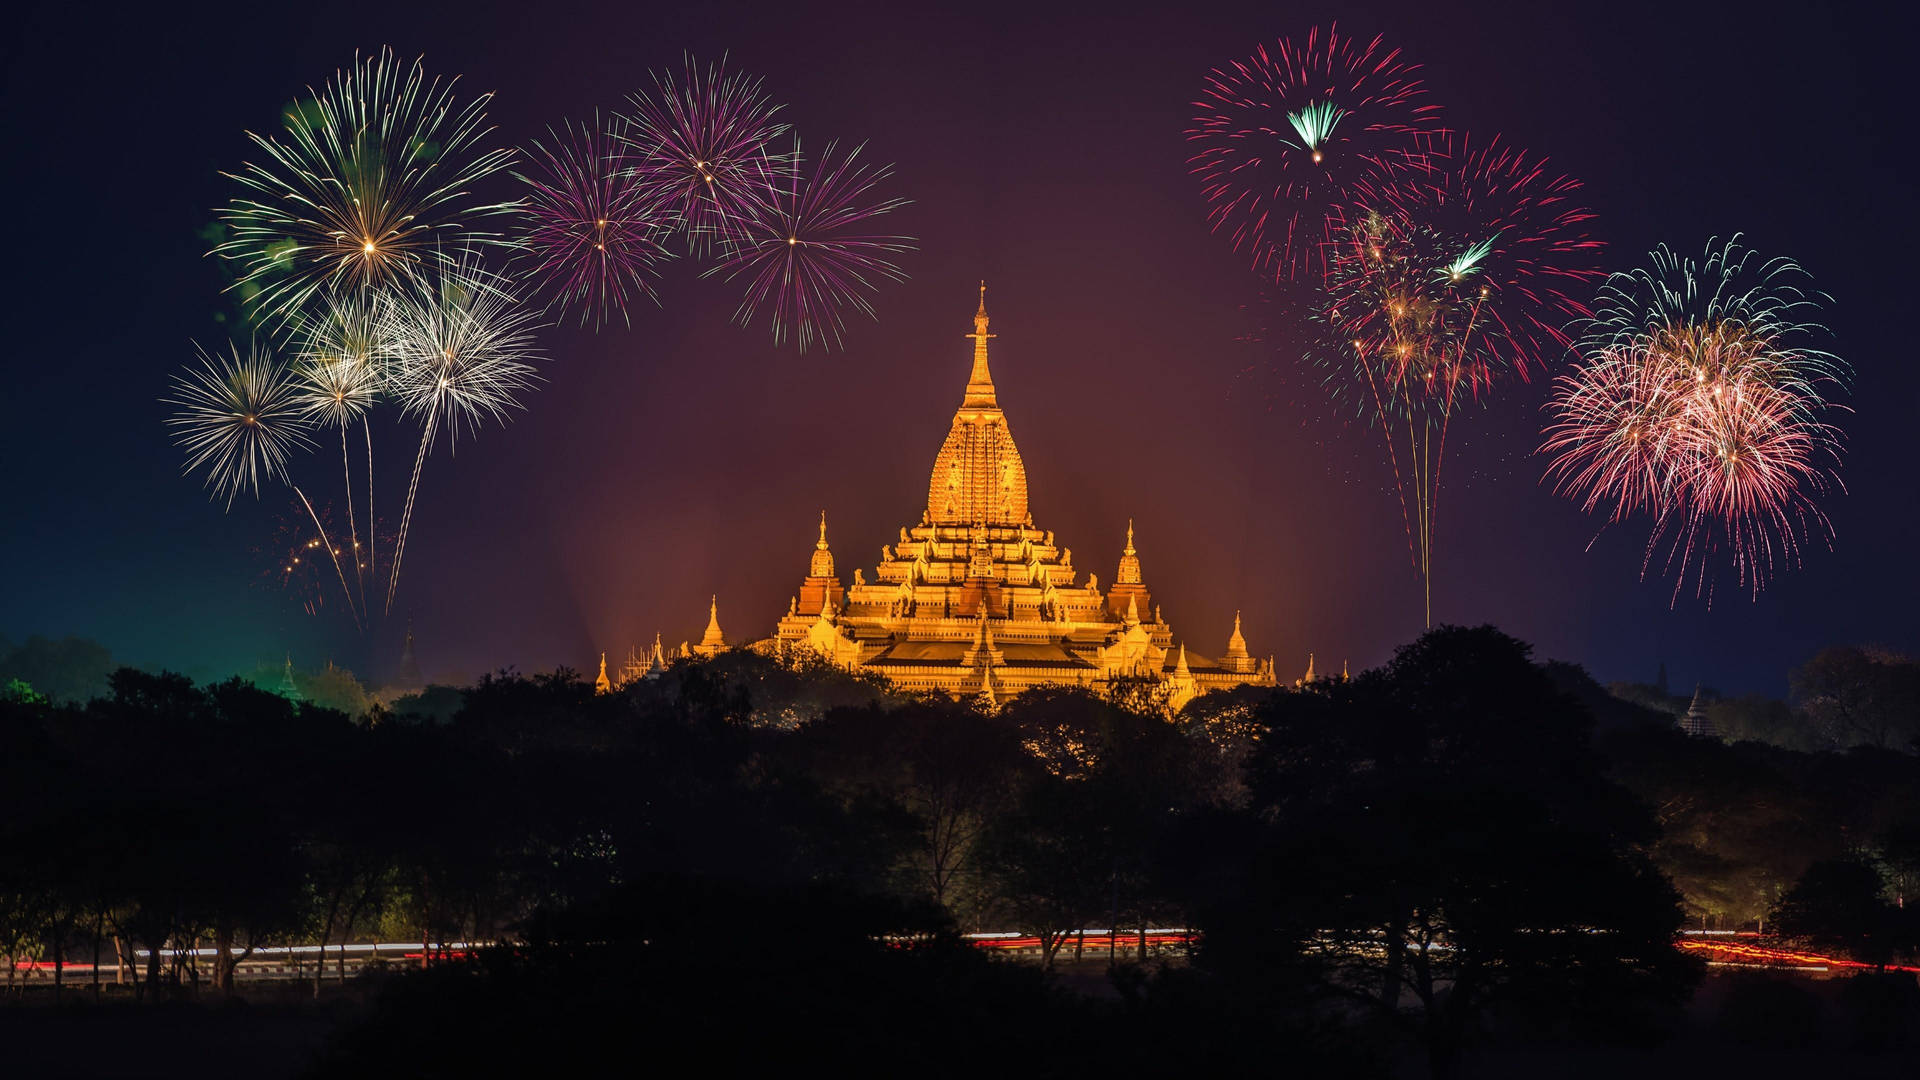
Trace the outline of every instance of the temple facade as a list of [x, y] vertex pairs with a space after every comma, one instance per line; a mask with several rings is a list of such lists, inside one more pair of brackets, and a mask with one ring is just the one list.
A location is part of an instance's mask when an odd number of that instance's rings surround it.
[[[843, 584], [828, 539], [824, 512], [805, 576], [773, 635], [752, 647], [784, 653], [805, 649], [843, 667], [878, 673], [900, 688], [998, 700], [1039, 685], [1062, 684], [1103, 690], [1127, 681], [1159, 685], [1172, 709], [1210, 690], [1275, 683], [1273, 662], [1251, 656], [1237, 616], [1220, 652], [1203, 655], [1176, 636], [1149, 589], [1130, 521], [1112, 581], [1075, 567], [1073, 551], [1036, 523], [1030, 509], [1027, 472], [996, 393], [989, 365], [989, 326], [984, 285], [974, 323], [971, 369], [961, 402], [935, 458], [922, 517], [882, 546], [870, 580], [864, 567]], [[715, 606], [704, 645], [722, 646]]]

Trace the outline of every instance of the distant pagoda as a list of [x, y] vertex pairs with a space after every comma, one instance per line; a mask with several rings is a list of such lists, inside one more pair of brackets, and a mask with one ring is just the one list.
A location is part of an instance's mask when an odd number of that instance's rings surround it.
[[289, 654], [286, 655], [281, 681], [275, 692], [287, 700], [294, 702], [300, 702], [304, 700], [296, 682], [294, 669]]
[[1682, 730], [1689, 736], [1706, 737], [1718, 737], [1717, 727], [1708, 714], [1703, 701], [1703, 691], [1698, 683], [1688, 709], [1679, 722]]

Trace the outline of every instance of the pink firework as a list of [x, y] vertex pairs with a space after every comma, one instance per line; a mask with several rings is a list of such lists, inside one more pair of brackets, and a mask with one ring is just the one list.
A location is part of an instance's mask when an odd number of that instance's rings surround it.
[[[810, 171], [797, 173], [792, 181], [758, 204], [729, 244], [723, 261], [707, 272], [731, 281], [746, 276], [748, 288], [735, 316], [740, 325], [750, 325], [758, 313], [768, 311], [775, 345], [794, 337], [802, 353], [815, 341], [829, 349], [840, 345], [844, 330], [843, 313], [851, 309], [875, 318], [869, 297], [882, 281], [904, 281], [905, 275], [891, 257], [914, 248], [913, 237], [866, 232], [873, 219], [908, 204], [903, 198], [872, 199], [871, 191], [891, 174], [891, 167], [860, 164], [861, 146], [839, 155], [831, 142]], [[801, 161], [797, 141], [791, 160]]]
[[1712, 568], [1720, 558], [1730, 558], [1739, 581], [1756, 597], [1778, 567], [1795, 565], [1809, 536], [1831, 541], [1832, 528], [1815, 498], [1839, 483], [1840, 430], [1826, 421], [1825, 387], [1845, 385], [1846, 368], [1838, 358], [1805, 344], [1821, 328], [1800, 318], [1815, 301], [1794, 279], [1803, 273], [1786, 259], [1759, 263], [1734, 240], [1697, 263], [1660, 249], [1650, 269], [1615, 276], [1602, 291], [1601, 312], [1589, 323], [1586, 360], [1556, 383], [1543, 448], [1556, 489], [1618, 523], [1643, 512], [1654, 519], [1645, 559], [1676, 575], [1675, 598], [1690, 579], [1698, 595], [1711, 596]]
[[780, 107], [763, 92], [760, 80], [724, 72], [724, 63], [704, 69], [688, 56], [683, 81], [676, 82], [671, 72], [656, 73], [654, 92], [640, 91], [631, 96], [631, 112], [619, 137], [629, 145], [629, 165], [641, 190], [681, 221], [692, 249], [704, 253], [715, 241], [731, 241], [792, 172], [790, 162], [769, 152], [772, 141], [789, 129], [775, 119]]
[[607, 133], [597, 117], [593, 124], [567, 125], [552, 135], [550, 147], [535, 140], [528, 155], [538, 170], [522, 178], [530, 187], [526, 211], [531, 224], [522, 239], [536, 275], [553, 293], [553, 304], [562, 311], [578, 307], [583, 324], [591, 318], [596, 327], [616, 311], [627, 322], [629, 302], [641, 297], [658, 302], [654, 287], [658, 264], [669, 256], [662, 242], [676, 221], [670, 212], [643, 188], [627, 163], [628, 144]]
[[1321, 257], [1328, 215], [1341, 209], [1380, 156], [1409, 149], [1413, 134], [1438, 129], [1439, 106], [1421, 103], [1424, 93], [1413, 65], [1376, 37], [1367, 42], [1340, 34], [1336, 25], [1310, 31], [1301, 43], [1282, 39], [1272, 51], [1261, 45], [1250, 58], [1213, 70], [1195, 107], [1199, 110], [1186, 134], [1197, 150], [1188, 160], [1192, 172], [1201, 177], [1213, 230], [1230, 234], [1235, 250], [1249, 257], [1255, 270], [1279, 279], [1312, 280], [1325, 269]]
[[1543, 452], [1554, 456], [1552, 468], [1563, 490], [1576, 495], [1587, 513], [1605, 509], [1613, 522], [1643, 512], [1658, 515], [1668, 503], [1684, 414], [1694, 389], [1689, 381], [1671, 379], [1670, 369], [1657, 358], [1645, 355], [1646, 344], [1634, 344], [1609, 352], [1558, 380], [1554, 397], [1555, 422], [1547, 429]]
[[[1587, 295], [1603, 274], [1600, 263], [1603, 244], [1589, 234], [1593, 213], [1577, 201], [1580, 182], [1549, 172], [1546, 159], [1503, 144], [1498, 136], [1477, 145], [1470, 135], [1444, 132], [1416, 137], [1417, 151], [1382, 155], [1350, 191], [1354, 214], [1377, 216], [1392, 234], [1429, 233], [1433, 250], [1423, 255], [1421, 294], [1437, 299], [1449, 295], [1468, 301], [1470, 334], [1460, 344], [1474, 359], [1470, 366], [1488, 376], [1509, 372], [1523, 380], [1571, 346], [1563, 326], [1592, 313], [1576, 295]], [[1330, 261], [1358, 256], [1350, 239], [1329, 256]]]

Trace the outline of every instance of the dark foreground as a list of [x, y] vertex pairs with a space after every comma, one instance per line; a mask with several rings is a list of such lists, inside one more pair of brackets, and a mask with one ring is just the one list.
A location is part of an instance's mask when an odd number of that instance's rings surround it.
[[[25, 1075], [598, 1075], [602, 1063], [689, 1059], [721, 1075], [825, 1063], [858, 1075], [1214, 1075], [1254, 1068], [1305, 1076], [1699, 1075], [1889, 1072], [1906, 1064], [1920, 1010], [1912, 974], [1832, 982], [1709, 979], [1700, 951], [1674, 948], [1682, 929], [1750, 926], [1793, 948], [1872, 965], [1920, 963], [1920, 906], [1905, 904], [1920, 876], [1920, 756], [1892, 749], [1801, 754], [1692, 736], [1491, 628], [1439, 628], [1354, 679], [1199, 698], [1172, 716], [1149, 698], [1036, 689], [998, 707], [895, 695], [845, 674], [732, 651], [602, 695], [570, 675], [500, 677], [443, 696], [444, 710], [343, 717], [244, 685], [116, 672], [111, 695], [80, 707], [20, 694], [0, 702], [0, 759], [40, 763], [0, 790], [0, 952], [41, 962], [195, 949], [145, 967], [141, 1004], [30, 1003], [6, 1013], [2, 1061]], [[386, 972], [300, 1002], [248, 984], [223, 958], [247, 943], [310, 948], [380, 935], [387, 941], [515, 941], [514, 947], [404, 975]], [[1084, 927], [1192, 927], [1199, 944], [1175, 966], [1125, 968], [1110, 982], [1068, 963]], [[989, 956], [958, 935], [985, 926], [1035, 941], [1039, 963]], [[217, 783], [188, 783], [161, 762], [193, 762]]]
[[[1278, 1064], [1280, 1075], [1424, 1076], [1428, 1063], [1413, 1047], [1382, 1031], [1264, 1033], [1238, 1025], [1232, 1008], [1210, 1017], [1142, 999], [1137, 968], [1109, 981], [1104, 960], [1062, 963], [1049, 991], [1022, 961], [998, 957], [972, 972], [1006, 997], [974, 1002], [945, 1017], [901, 1015], [931, 1001], [918, 991], [889, 1011], [831, 1014], [823, 997], [790, 999], [768, 1015], [741, 1006], [770, 1004], [754, 989], [670, 1005], [650, 1019], [663, 1000], [637, 986], [588, 1001], [562, 988], [547, 1009], [510, 992], [501, 997], [480, 992], [471, 973], [361, 979], [312, 999], [310, 986], [257, 985], [232, 1002], [141, 1005], [111, 996], [97, 1003], [82, 991], [56, 1006], [46, 994], [0, 1008], [0, 1045], [7, 1047], [7, 1073], [20, 1077], [287, 1078], [367, 1075], [484, 1076], [531, 1068], [535, 1076], [605, 1060], [672, 1060], [696, 1053], [714, 1071], [812, 1061], [859, 1074], [958, 1076], [992, 1072], [1049, 1076], [1178, 1074], [1195, 1069]], [[1622, 1046], [1515, 1032], [1466, 1053], [1457, 1076], [1490, 1078], [1747, 1077], [1908, 1077], [1920, 1039], [1920, 987], [1898, 1013], [1875, 1013], [1850, 980], [1715, 969], [1655, 1046]], [[705, 1015], [680, 1031], [662, 1021], [680, 1011]]]

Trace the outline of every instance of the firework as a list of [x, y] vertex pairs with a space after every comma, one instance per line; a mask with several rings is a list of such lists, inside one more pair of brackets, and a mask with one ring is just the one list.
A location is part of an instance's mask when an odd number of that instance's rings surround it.
[[359, 421], [367, 451], [366, 506], [370, 521], [373, 513], [373, 440], [367, 415], [389, 380], [388, 362], [394, 349], [383, 337], [380, 314], [386, 298], [358, 290], [349, 292], [329, 292], [320, 313], [301, 317], [297, 324], [302, 346], [297, 374], [296, 399], [305, 417], [317, 424], [339, 430], [342, 473], [349, 526], [349, 541], [355, 553], [355, 580], [359, 590], [359, 607], [364, 610], [364, 569], [375, 553], [371, 534], [363, 552], [354, 507], [348, 435], [355, 421]]
[[1617, 522], [1645, 513], [1653, 519], [1645, 560], [1675, 574], [1675, 599], [1691, 578], [1697, 594], [1711, 596], [1712, 562], [1721, 553], [1731, 559], [1739, 582], [1756, 597], [1780, 565], [1793, 565], [1810, 535], [1831, 541], [1831, 527], [1815, 499], [1830, 486], [1838, 487], [1841, 432], [1827, 420], [1827, 391], [1845, 386], [1849, 372], [1837, 356], [1813, 346], [1825, 330], [1808, 320], [1819, 304], [1803, 270], [1787, 259], [1760, 260], [1736, 238], [1722, 246], [1713, 241], [1699, 263], [1662, 248], [1653, 253], [1650, 267], [1610, 278], [1581, 340], [1583, 362], [1556, 384], [1544, 446], [1556, 490]]
[[1256, 270], [1277, 279], [1311, 279], [1323, 272], [1322, 251], [1328, 215], [1346, 207], [1354, 186], [1370, 174], [1375, 158], [1408, 148], [1411, 135], [1437, 127], [1439, 106], [1424, 103], [1417, 68], [1377, 37], [1366, 43], [1340, 33], [1336, 26], [1310, 31], [1302, 42], [1283, 40], [1271, 51], [1261, 45], [1251, 57], [1211, 72], [1196, 107], [1199, 111], [1186, 133], [1197, 149], [1187, 162], [1201, 179], [1213, 230], [1231, 234], [1234, 250], [1247, 256]]
[[[758, 206], [728, 250], [726, 259], [706, 274], [723, 274], [728, 282], [746, 276], [749, 285], [735, 317], [742, 326], [750, 325], [757, 311], [768, 308], [776, 346], [791, 333], [802, 352], [816, 339], [829, 349], [839, 345], [844, 331], [842, 312], [848, 308], [876, 318], [868, 298], [881, 281], [906, 279], [889, 257], [914, 248], [912, 237], [861, 232], [869, 221], [907, 204], [905, 199], [868, 200], [871, 190], [890, 175], [891, 167], [860, 164], [860, 146], [836, 157], [836, 145], [830, 142], [809, 175], [796, 175], [789, 185]], [[801, 160], [797, 140], [791, 159]]]
[[1470, 137], [1441, 133], [1411, 137], [1411, 149], [1378, 156], [1350, 188], [1351, 209], [1334, 208], [1322, 257], [1326, 269], [1315, 310], [1323, 338], [1314, 350], [1335, 396], [1348, 399], [1384, 432], [1415, 564], [1430, 588], [1434, 513], [1449, 426], [1456, 410], [1511, 374], [1523, 379], [1570, 343], [1560, 326], [1569, 319], [1590, 314], [1567, 290], [1599, 278], [1599, 244], [1584, 231], [1591, 214], [1572, 200], [1579, 183], [1547, 173], [1544, 162], [1493, 140], [1477, 146]]
[[288, 371], [255, 341], [243, 359], [234, 345], [226, 357], [216, 357], [195, 345], [200, 361], [174, 378], [174, 396], [165, 400], [177, 408], [167, 422], [176, 432], [176, 444], [186, 451], [185, 473], [206, 470], [206, 486], [229, 507], [242, 488], [258, 495], [261, 480], [286, 479], [289, 454], [311, 446], [296, 386]]
[[333, 583], [324, 575], [332, 560], [354, 557], [356, 573], [372, 573], [374, 569], [370, 554], [359, 548], [350, 549], [337, 542], [328, 542], [335, 524], [331, 507], [324, 503], [314, 506], [312, 515], [308, 513], [304, 502], [296, 497], [287, 513], [276, 515], [270, 537], [254, 551], [260, 562], [260, 581], [292, 597], [306, 614], [318, 616], [327, 608]]
[[326, 318], [314, 320], [303, 327], [303, 344], [295, 376], [295, 399], [304, 416], [316, 424], [344, 430], [370, 410], [384, 382], [380, 361], [387, 351], [375, 338], [373, 305], [358, 299], [331, 307]]
[[[205, 468], [216, 498], [224, 492], [228, 509], [242, 486], [258, 494], [261, 479], [287, 481], [324, 536], [324, 529], [305, 494], [289, 479], [288, 458], [293, 451], [312, 447], [296, 384], [286, 369], [255, 342], [244, 361], [234, 346], [228, 358], [216, 359], [197, 347], [201, 366], [189, 368], [175, 379], [175, 396], [168, 401], [178, 409], [167, 422], [177, 430], [176, 443], [187, 450], [186, 473]], [[343, 592], [352, 599], [336, 554], [333, 560]], [[337, 549], [327, 540], [330, 553]]]
[[[1412, 346], [1423, 338], [1448, 350], [1460, 384], [1476, 394], [1508, 372], [1524, 380], [1571, 344], [1562, 327], [1592, 313], [1570, 293], [1585, 294], [1602, 274], [1599, 262], [1602, 244], [1586, 232], [1593, 213], [1576, 202], [1579, 181], [1547, 172], [1546, 160], [1502, 144], [1498, 136], [1477, 146], [1470, 136], [1448, 132], [1416, 139], [1418, 151], [1384, 155], [1351, 192], [1357, 225], [1339, 229], [1327, 256], [1329, 301], [1345, 307], [1350, 326], [1335, 326], [1342, 344], [1360, 338], [1375, 350]], [[1420, 332], [1393, 315], [1394, 308], [1425, 312], [1437, 334]]]
[[418, 283], [410, 292], [385, 308], [382, 334], [394, 343], [396, 362], [393, 389], [404, 414], [420, 420], [422, 432], [392, 560], [386, 607], [390, 610], [425, 457], [441, 431], [445, 430], [451, 447], [456, 444], [463, 424], [474, 433], [487, 418], [504, 424], [520, 392], [530, 389], [537, 377], [532, 361], [539, 358], [533, 336], [537, 314], [521, 306], [504, 279], [467, 260]]
[[472, 227], [476, 220], [515, 209], [512, 203], [482, 204], [471, 192], [478, 183], [510, 164], [510, 150], [485, 148], [487, 93], [461, 104], [454, 95], [455, 80], [427, 79], [420, 59], [406, 65], [386, 48], [355, 63], [285, 114], [283, 135], [247, 133], [264, 158], [228, 175], [245, 189], [220, 212], [231, 234], [212, 251], [239, 264], [238, 286], [262, 317], [284, 322], [321, 289], [387, 285], [412, 279], [430, 263], [500, 239]]
[[578, 305], [583, 325], [590, 314], [596, 326], [616, 310], [625, 322], [630, 298], [643, 297], [657, 302], [652, 280], [658, 274], [656, 264], [669, 256], [661, 241], [675, 224], [658, 188], [649, 189], [627, 159], [633, 144], [607, 133], [597, 117], [592, 125], [567, 125], [550, 136], [551, 147], [535, 141], [530, 155], [539, 172], [521, 177], [530, 187], [527, 209], [530, 225], [523, 242], [535, 274], [549, 283], [556, 293], [554, 304], [561, 310]]
[[704, 253], [713, 242], [734, 238], [791, 172], [791, 163], [770, 153], [770, 144], [788, 128], [774, 119], [780, 107], [763, 92], [760, 80], [724, 72], [724, 63], [703, 70], [689, 55], [683, 81], [676, 82], [672, 72], [655, 72], [653, 92], [640, 91], [630, 96], [631, 111], [615, 136], [629, 148], [628, 166], [645, 201], [673, 215], [686, 232], [691, 250]]

